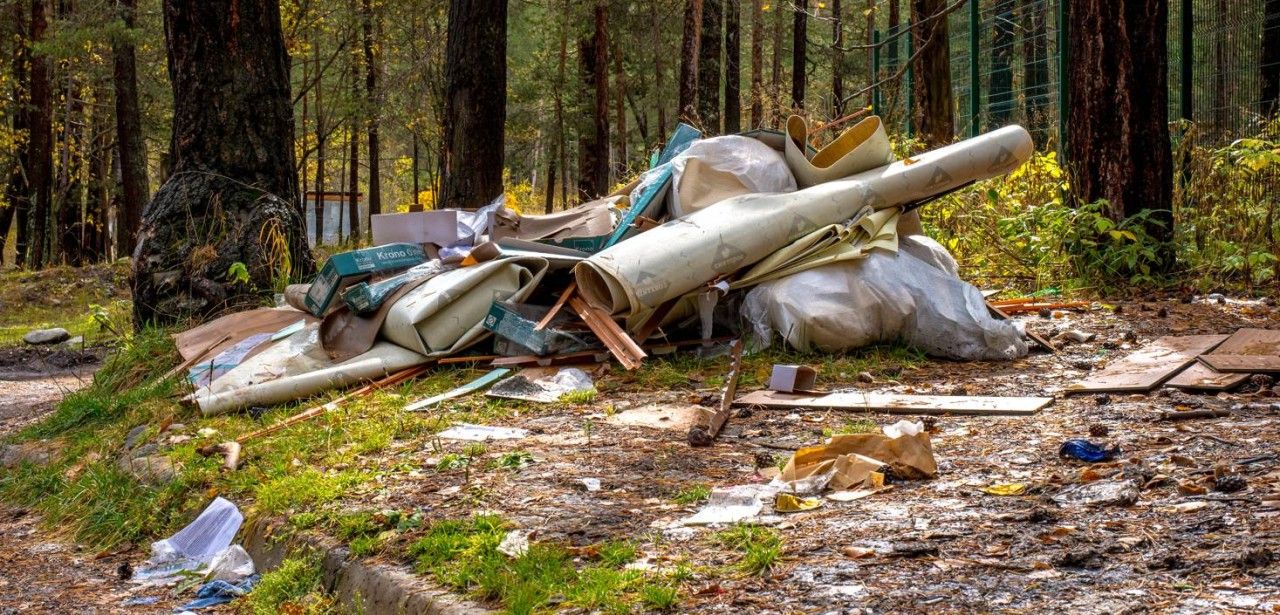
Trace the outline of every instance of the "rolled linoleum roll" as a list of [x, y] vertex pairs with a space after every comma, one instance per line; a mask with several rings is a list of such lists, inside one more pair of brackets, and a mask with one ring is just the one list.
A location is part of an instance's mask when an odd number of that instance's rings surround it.
[[579, 290], [590, 303], [620, 317], [655, 307], [695, 289], [718, 276], [731, 273], [756, 262], [789, 243], [825, 225], [838, 223], [855, 215], [865, 205], [877, 210], [903, 205], [941, 194], [970, 182], [995, 177], [1011, 172], [1031, 157], [1034, 148], [1030, 135], [1021, 126], [1011, 126], [849, 177], [787, 194], [750, 194], [728, 199], [682, 218], [676, 219], [603, 251], [580, 263], [574, 271]]

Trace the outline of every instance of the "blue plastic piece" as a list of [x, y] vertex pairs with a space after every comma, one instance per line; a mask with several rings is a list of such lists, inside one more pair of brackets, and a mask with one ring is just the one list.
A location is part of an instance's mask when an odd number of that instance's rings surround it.
[[685, 150], [702, 136], [700, 131], [689, 125], [680, 123], [657, 159], [657, 165], [648, 172], [658, 172], [657, 176], [635, 200], [620, 221], [617, 227], [603, 247], [607, 248], [617, 243], [630, 231], [637, 218], [644, 212], [658, 195], [670, 185], [673, 172], [669, 164], [671, 160]]
[[1059, 451], [1060, 457], [1071, 458], [1090, 463], [1112, 460], [1120, 451], [1118, 445], [1108, 449], [1084, 439], [1071, 439], [1063, 443]]

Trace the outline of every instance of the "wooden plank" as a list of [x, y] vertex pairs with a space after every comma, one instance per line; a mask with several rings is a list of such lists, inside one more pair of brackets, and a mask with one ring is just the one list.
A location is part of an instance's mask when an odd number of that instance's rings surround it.
[[1280, 356], [1274, 355], [1228, 355], [1210, 354], [1199, 357], [1201, 361], [1218, 372], [1234, 373], [1280, 372]]
[[1219, 372], [1201, 362], [1197, 362], [1188, 367], [1166, 383], [1167, 386], [1191, 390], [1220, 391], [1232, 389], [1248, 379], [1248, 374], [1235, 374]]
[[730, 369], [725, 378], [725, 382], [721, 392], [720, 402], [716, 412], [706, 415], [704, 421], [690, 429], [687, 438], [691, 446], [710, 446], [718, 435], [729, 417], [733, 403], [742, 366], [744, 342], [740, 339], [734, 342], [732, 347]]
[[[1280, 331], [1250, 328], [1243, 328], [1238, 330], [1214, 350], [1210, 355], [1280, 355]], [[1186, 389], [1218, 391], [1232, 389], [1248, 379], [1247, 373], [1225, 373], [1215, 370], [1202, 361], [1192, 365], [1169, 381], [1166, 385]]]
[[1065, 389], [1066, 393], [1114, 392], [1145, 392], [1159, 386], [1195, 361], [1196, 357], [1213, 349], [1227, 339], [1228, 335], [1198, 335], [1196, 336], [1162, 337], [1123, 358], [1113, 362], [1101, 371], [1081, 381], [1071, 384]]
[[569, 299], [569, 305], [582, 319], [592, 331], [605, 345], [617, 360], [628, 370], [634, 370], [640, 367], [642, 361], [647, 355], [639, 346], [610, 316], [599, 309], [589, 304], [583, 299], [575, 295]]
[[736, 400], [733, 405], [758, 406], [789, 409], [816, 408], [914, 415], [958, 415], [991, 416], [1001, 415], [1020, 416], [1031, 415], [1052, 404], [1053, 398], [913, 395], [852, 392], [821, 395], [802, 395], [763, 390], [750, 393]]
[[576, 280], [570, 282], [567, 287], [563, 290], [556, 302], [543, 318], [535, 325], [534, 330], [539, 331], [544, 330], [564, 306], [576, 291]]

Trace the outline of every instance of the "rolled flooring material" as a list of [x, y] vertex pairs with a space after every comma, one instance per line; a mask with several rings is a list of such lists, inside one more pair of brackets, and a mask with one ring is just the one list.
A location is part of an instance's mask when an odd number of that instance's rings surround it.
[[879, 210], [903, 205], [941, 194], [970, 182], [1007, 174], [1029, 159], [1034, 149], [1030, 135], [1021, 126], [1011, 126], [843, 179], [787, 194], [750, 194], [728, 199], [682, 218], [676, 219], [603, 251], [582, 262], [574, 271], [579, 290], [588, 301], [615, 316], [630, 316], [687, 293], [713, 279], [755, 263], [792, 242], [827, 225], [836, 224], [855, 216], [864, 206]]

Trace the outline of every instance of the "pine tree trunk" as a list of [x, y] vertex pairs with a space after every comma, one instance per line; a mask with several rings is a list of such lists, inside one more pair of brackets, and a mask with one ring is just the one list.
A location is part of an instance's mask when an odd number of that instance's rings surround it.
[[[876, 17], [878, 9], [877, 4], [878, 0], [867, 0], [866, 18], [864, 42], [867, 46], [866, 53], [866, 71], [869, 75], [874, 65], [874, 50], [872, 46], [874, 43], [874, 36]], [[866, 90], [865, 108], [872, 108], [874, 99], [874, 91], [869, 86]], [[876, 80], [874, 76], [868, 80], [868, 85]]]
[[[278, 3], [271, 0], [164, 0], [163, 7], [170, 77], [174, 100], [172, 151], [175, 171], [157, 193], [144, 214], [134, 261], [133, 297], [135, 325], [178, 322], [190, 317], [208, 317], [224, 310], [256, 305], [289, 280], [309, 275], [315, 270], [312, 256], [306, 245], [304, 224], [299, 212], [288, 57], [284, 45]], [[227, 273], [236, 262], [243, 263], [249, 275], [248, 283], [239, 283]]]
[[703, 0], [703, 6], [698, 63], [698, 117], [705, 134], [720, 134], [720, 105], [722, 24], [724, 11], [723, 0]]
[[590, 90], [594, 90], [594, 105], [583, 116], [583, 128], [580, 133], [580, 159], [579, 194], [585, 201], [608, 193], [608, 100], [607, 5], [599, 1], [593, 8], [594, 28], [592, 35], [579, 40], [579, 57], [583, 83]]
[[763, 49], [764, 45], [763, 0], [751, 0], [752, 6], [751, 37], [751, 95], [750, 128], [759, 128], [764, 125], [763, 108]]
[[793, 39], [792, 56], [792, 106], [796, 109], [804, 109], [807, 75], [807, 20], [808, 0], [797, 0], [794, 4]]
[[831, 50], [832, 62], [832, 76], [831, 97], [833, 105], [833, 117], [838, 118], [843, 116], [844, 98], [843, 78], [845, 59], [843, 48], [843, 12], [840, 0], [832, 0], [831, 4], [832, 36]]
[[416, 131], [411, 134], [412, 148], [412, 196], [409, 207], [409, 212], [419, 212], [424, 209], [419, 199], [420, 191], [420, 164], [419, 141]]
[[681, 122], [697, 122], [698, 106], [700, 40], [704, 9], [703, 0], [686, 0], [683, 24], [683, 32], [681, 54], [678, 112]]
[[93, 109], [90, 127], [90, 149], [85, 211], [85, 226], [86, 244], [85, 257], [88, 262], [100, 262], [108, 255], [107, 234], [107, 221], [111, 206], [112, 180], [111, 173], [113, 153], [111, 138], [110, 120], [103, 107]]
[[741, 0], [726, 0], [725, 21], [725, 75], [724, 98], [724, 133], [733, 134], [741, 131], [741, 99], [740, 95], [741, 77], [740, 11]]
[[[86, 151], [85, 132], [86, 121], [84, 88], [78, 75], [69, 69], [69, 63], [64, 62], [60, 67], [62, 108], [57, 137], [58, 160], [56, 181], [53, 244], [50, 253], [50, 265], [65, 264], [77, 267], [82, 266], [84, 261], [84, 240], [83, 207], [85, 200], [85, 187], [82, 180], [85, 174]], [[63, 3], [57, 16], [59, 21], [73, 19], [71, 3]]]
[[1012, 69], [1015, 29], [1014, 16], [1015, 0], [997, 0], [995, 7], [995, 21], [992, 35], [991, 50], [990, 86], [988, 98], [988, 107], [989, 123], [992, 128], [1002, 127], [1009, 121], [1014, 105], [1012, 94], [1013, 74]]
[[381, 101], [378, 89], [378, 76], [380, 65], [375, 50], [374, 32], [375, 20], [371, 0], [363, 0], [363, 49], [366, 69], [365, 92], [367, 108], [367, 134], [369, 158], [369, 173], [368, 202], [370, 215], [381, 214], [380, 165], [380, 149], [379, 130], [381, 110]]
[[[1109, 0], [1071, 0], [1069, 6], [1069, 127], [1067, 160], [1073, 195], [1083, 203], [1106, 199], [1105, 214], [1117, 221], [1150, 209], [1152, 220], [1164, 226], [1152, 225], [1147, 230], [1158, 239], [1172, 238], [1172, 158], [1167, 123], [1167, 2], [1163, 0], [1130, 0], [1120, 3]], [[1173, 254], [1166, 252], [1160, 262], [1167, 268], [1173, 265]]]
[[1273, 117], [1280, 109], [1280, 0], [1265, 0], [1261, 58], [1259, 64], [1261, 91], [1260, 112], [1267, 117]]
[[[661, 37], [663, 17], [660, 13], [658, 3], [651, 3], [651, 27], [654, 74], [653, 103], [657, 110], [657, 139], [665, 139], [667, 134], [667, 106], [665, 102], [667, 93], [664, 86], [664, 68], [663, 57], [667, 52], [661, 43]], [[650, 145], [646, 139], [646, 147]]]
[[[315, 64], [317, 72], [313, 86], [315, 102], [315, 131], [317, 162], [317, 167], [314, 186], [314, 197], [313, 208], [315, 224], [313, 245], [318, 246], [322, 243], [325, 213], [324, 199], [326, 160], [326, 140], [327, 136], [325, 123], [323, 93], [323, 73], [320, 67], [319, 36], [313, 45]], [[339, 236], [341, 235], [341, 215], [338, 222]], [[305, 182], [303, 185], [305, 194]]]
[[[136, 244], [136, 236], [149, 195], [145, 143], [142, 132], [134, 44], [127, 37], [114, 37], [112, 46], [117, 144], [121, 175], [121, 192], [116, 219], [116, 254], [122, 256], [131, 255]], [[131, 29], [136, 25], [136, 0], [117, 0], [117, 9], [124, 27]]]
[[[360, 144], [361, 112], [357, 109], [349, 119], [350, 127], [348, 138], [348, 155], [349, 163], [348, 176], [349, 188], [348, 186], [347, 216], [350, 221], [352, 234], [358, 238], [363, 237], [361, 229], [366, 227], [361, 225], [359, 176]], [[353, 56], [353, 64], [351, 68], [351, 101], [360, 101], [359, 72], [358, 62]]]
[[562, 203], [567, 207], [569, 200], [569, 172], [566, 127], [564, 117], [564, 92], [566, 80], [567, 46], [568, 42], [567, 25], [569, 10], [568, 0], [564, 1], [563, 12], [564, 18], [561, 23], [560, 34], [560, 44], [558, 60], [556, 97], [555, 104], [555, 116], [557, 135], [557, 159], [561, 174], [561, 195]]
[[[14, 153], [13, 165], [5, 187], [5, 207], [0, 210], [0, 264], [3, 264], [4, 247], [16, 218], [15, 265], [23, 266], [27, 247], [27, 227], [31, 201], [31, 195], [28, 174], [30, 159], [29, 139], [19, 144]], [[11, 6], [14, 30], [14, 47], [11, 57], [12, 100], [15, 105], [11, 127], [15, 134], [26, 135], [31, 123], [31, 109], [29, 105], [30, 82], [29, 19], [29, 6], [17, 1]]]
[[[52, 185], [53, 179], [52, 136], [52, 62], [46, 54], [32, 52], [31, 57], [31, 80], [30, 97], [31, 113], [28, 172], [33, 206], [31, 214], [33, 218], [29, 238], [29, 259], [26, 264], [33, 269], [39, 269], [45, 266], [49, 236], [48, 227], [52, 210]], [[32, 0], [30, 30], [33, 44], [44, 41], [48, 26], [48, 13], [47, 0]], [[26, 223], [19, 216], [19, 224]]]
[[615, 73], [614, 84], [614, 94], [615, 114], [617, 122], [616, 135], [616, 161], [612, 168], [614, 172], [610, 178], [611, 184], [619, 174], [625, 174], [627, 170], [628, 146], [628, 141], [625, 105], [627, 93], [626, 79], [621, 50], [617, 42], [612, 42], [611, 46], [613, 53], [613, 57]]
[[772, 38], [771, 71], [770, 78], [771, 92], [769, 109], [772, 117], [772, 125], [776, 127], [781, 124], [782, 118], [781, 107], [783, 103], [782, 76], [782, 53], [784, 36], [783, 35], [786, 11], [782, 10], [780, 5], [775, 5], [773, 9], [774, 15]]
[[926, 147], [933, 148], [952, 142], [955, 133], [947, 17], [936, 18], [922, 23], [923, 19], [941, 14], [947, 6], [947, 0], [911, 0], [914, 46], [917, 56], [914, 66], [914, 122], [917, 134]]
[[507, 0], [450, 0], [445, 66], [446, 98], [442, 160], [443, 185], [439, 202], [446, 207], [477, 209], [503, 193], [502, 174], [504, 162], [504, 127], [506, 115], [506, 40]]

